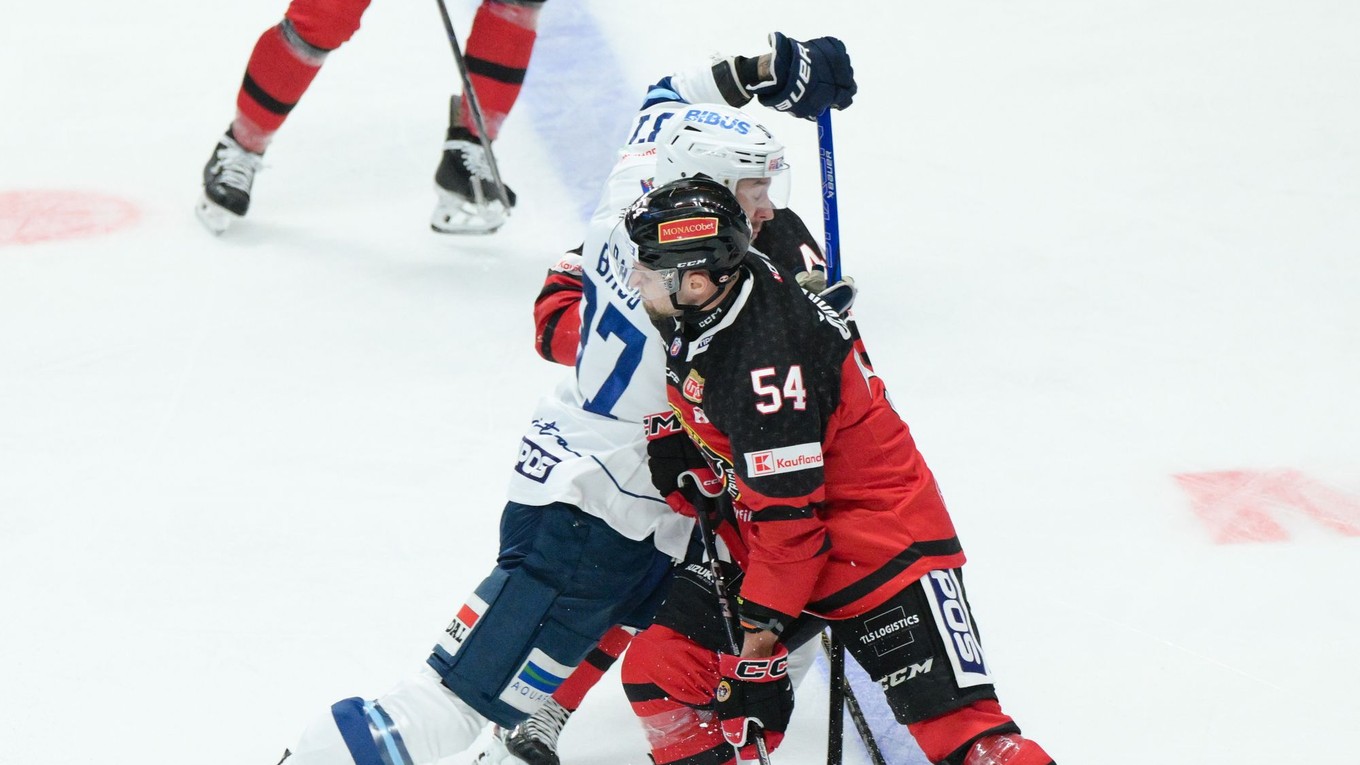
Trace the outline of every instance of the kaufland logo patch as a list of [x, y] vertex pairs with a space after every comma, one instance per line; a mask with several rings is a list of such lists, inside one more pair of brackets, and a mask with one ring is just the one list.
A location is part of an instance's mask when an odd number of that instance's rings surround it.
[[667, 244], [716, 236], [718, 232], [718, 220], [713, 217], [698, 217], [658, 224], [658, 244]]
[[747, 472], [750, 477], [760, 477], [815, 468], [821, 468], [825, 462], [820, 443], [811, 442], [792, 446], [746, 454]]
[[682, 387], [682, 393], [685, 398], [697, 404], [702, 403], [702, 399], [705, 381], [696, 371], [691, 370], [686, 378]]

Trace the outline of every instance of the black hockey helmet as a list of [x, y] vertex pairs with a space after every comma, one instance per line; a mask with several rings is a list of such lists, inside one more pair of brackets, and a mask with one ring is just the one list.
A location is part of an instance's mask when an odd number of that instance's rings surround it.
[[638, 248], [637, 260], [651, 271], [674, 269], [677, 274], [693, 270], [708, 271], [718, 283], [725, 282], [736, 270], [749, 250], [751, 230], [745, 214], [733, 193], [717, 181], [702, 175], [676, 180], [652, 190], [631, 207], [625, 218], [628, 235]]

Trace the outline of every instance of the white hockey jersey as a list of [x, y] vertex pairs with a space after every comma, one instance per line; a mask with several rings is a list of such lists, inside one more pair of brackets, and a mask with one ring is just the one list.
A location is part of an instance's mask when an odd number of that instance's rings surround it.
[[709, 68], [672, 75], [653, 87], [612, 172], [588, 228], [582, 252], [583, 282], [581, 337], [574, 374], [561, 382], [554, 394], [541, 400], [522, 442], [507, 497], [530, 506], [564, 501], [600, 518], [629, 539], [641, 540], [653, 535], [657, 548], [677, 559], [685, 557], [694, 521], [671, 510], [653, 488], [647, 463], [644, 418], [668, 411], [665, 384], [665, 350], [639, 299], [620, 283], [615, 261], [636, 249], [621, 222], [624, 210], [651, 187], [656, 155], [654, 140], [664, 122], [694, 107], [690, 104], [724, 102]]

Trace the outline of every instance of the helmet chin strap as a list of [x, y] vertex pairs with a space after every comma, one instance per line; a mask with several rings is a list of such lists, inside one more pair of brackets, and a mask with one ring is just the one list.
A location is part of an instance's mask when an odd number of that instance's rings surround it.
[[697, 324], [702, 320], [730, 295], [732, 291], [727, 288], [740, 282], [741, 269], [737, 268], [730, 274], [730, 278], [720, 284], [714, 279], [715, 289], [713, 293], [704, 303], [696, 305], [683, 305], [678, 302], [678, 293], [670, 296], [672, 305], [680, 312], [680, 318], [684, 323]]

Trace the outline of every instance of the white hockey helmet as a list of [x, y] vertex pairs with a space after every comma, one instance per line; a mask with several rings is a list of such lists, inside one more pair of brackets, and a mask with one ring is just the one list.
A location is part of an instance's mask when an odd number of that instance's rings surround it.
[[749, 178], [779, 178], [789, 168], [784, 158], [784, 147], [771, 132], [746, 113], [723, 104], [694, 104], [677, 112], [673, 118], [666, 120], [656, 139], [657, 155], [654, 183], [658, 187], [676, 180], [702, 174], [717, 181], [735, 193], [737, 181]]

